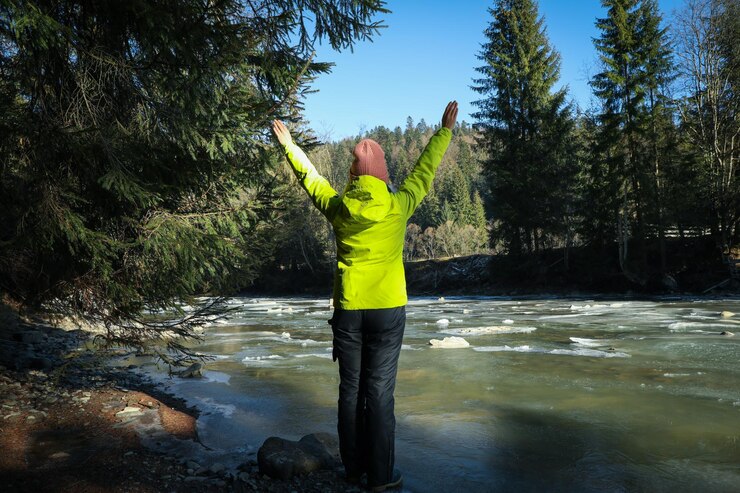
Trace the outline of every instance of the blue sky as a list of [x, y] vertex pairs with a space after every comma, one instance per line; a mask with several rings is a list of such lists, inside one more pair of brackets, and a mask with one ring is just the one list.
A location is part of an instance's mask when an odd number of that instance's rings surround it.
[[[359, 42], [353, 51], [335, 52], [325, 43], [317, 48], [316, 60], [336, 63], [332, 73], [320, 76], [312, 85], [320, 91], [305, 99], [305, 115], [320, 138], [334, 140], [354, 135], [381, 125], [391, 128], [404, 125], [409, 115], [417, 122], [423, 118], [430, 124], [438, 122], [448, 100], [456, 99], [460, 107], [458, 120], [474, 121], [470, 115], [475, 109], [471, 103], [480, 96], [469, 88], [477, 74], [474, 69], [482, 63], [477, 58], [484, 39], [483, 31], [490, 22], [489, 8], [493, 1], [471, 0], [389, 0], [386, 6], [393, 12], [380, 17], [387, 26], [372, 42]], [[561, 78], [558, 86], [569, 86], [569, 96], [584, 108], [589, 105], [591, 97], [588, 80], [597, 70], [597, 61], [592, 39], [599, 34], [594, 25], [595, 18], [606, 16], [599, 0], [539, 0], [539, 13], [545, 17], [545, 24], [550, 43], [561, 53]], [[673, 10], [681, 8], [684, 0], [658, 0], [666, 24], [670, 20]]]

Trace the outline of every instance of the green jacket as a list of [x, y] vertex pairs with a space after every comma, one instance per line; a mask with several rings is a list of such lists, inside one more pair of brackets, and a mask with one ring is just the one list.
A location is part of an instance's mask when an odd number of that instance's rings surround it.
[[442, 127], [432, 137], [412, 170], [397, 192], [390, 192], [385, 182], [372, 176], [364, 175], [350, 181], [342, 195], [338, 194], [324, 177], [320, 175], [302, 150], [293, 143], [285, 146], [285, 153], [296, 176], [316, 207], [325, 215], [333, 226], [337, 245], [337, 267], [334, 278], [334, 307], [348, 310], [390, 308], [407, 304], [405, 276], [402, 256], [407, 222], [430, 188], [437, 168], [450, 142], [452, 134], [450, 129]]

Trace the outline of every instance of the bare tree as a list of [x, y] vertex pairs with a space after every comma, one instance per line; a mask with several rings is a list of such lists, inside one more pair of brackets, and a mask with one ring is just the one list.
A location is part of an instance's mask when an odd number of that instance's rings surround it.
[[740, 126], [737, 87], [733, 87], [732, 75], [737, 61], [727, 56], [726, 45], [739, 42], [736, 35], [724, 29], [726, 18], [731, 1], [725, 0], [688, 0], [686, 7], [676, 15], [673, 31], [679, 74], [679, 89], [681, 93], [678, 103], [683, 125], [690, 141], [697, 149], [706, 172], [712, 233], [721, 245], [727, 245], [736, 233], [738, 190], [736, 172]]

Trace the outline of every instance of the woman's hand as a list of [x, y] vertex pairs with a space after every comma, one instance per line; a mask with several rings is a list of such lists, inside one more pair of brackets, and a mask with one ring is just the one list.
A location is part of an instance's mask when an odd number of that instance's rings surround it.
[[279, 120], [274, 120], [272, 126], [272, 130], [281, 145], [286, 146], [293, 142], [289, 131], [285, 125]]
[[456, 122], [458, 111], [458, 105], [456, 101], [451, 101], [447, 106], [444, 112], [442, 119], [442, 125], [448, 129], [452, 130]]

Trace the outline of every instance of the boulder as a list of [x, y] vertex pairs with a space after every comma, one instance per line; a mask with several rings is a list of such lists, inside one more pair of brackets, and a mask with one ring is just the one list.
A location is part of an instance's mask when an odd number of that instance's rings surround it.
[[202, 364], [197, 362], [192, 364], [184, 370], [174, 373], [183, 378], [188, 378], [199, 377], [201, 376]]
[[670, 275], [666, 274], [662, 276], [661, 281], [662, 287], [668, 290], [673, 291], [678, 291], [679, 287], [678, 282]]
[[334, 436], [324, 433], [317, 433], [304, 436], [298, 441], [292, 441], [277, 437], [269, 437], [259, 449], [257, 456], [258, 465], [260, 474], [264, 474], [272, 478], [286, 480], [298, 475], [307, 474], [322, 469], [332, 469], [338, 466], [339, 462], [338, 441]]
[[30, 330], [29, 331], [17, 332], [12, 335], [13, 340], [26, 344], [41, 344], [44, 339], [44, 335], [41, 331]]

